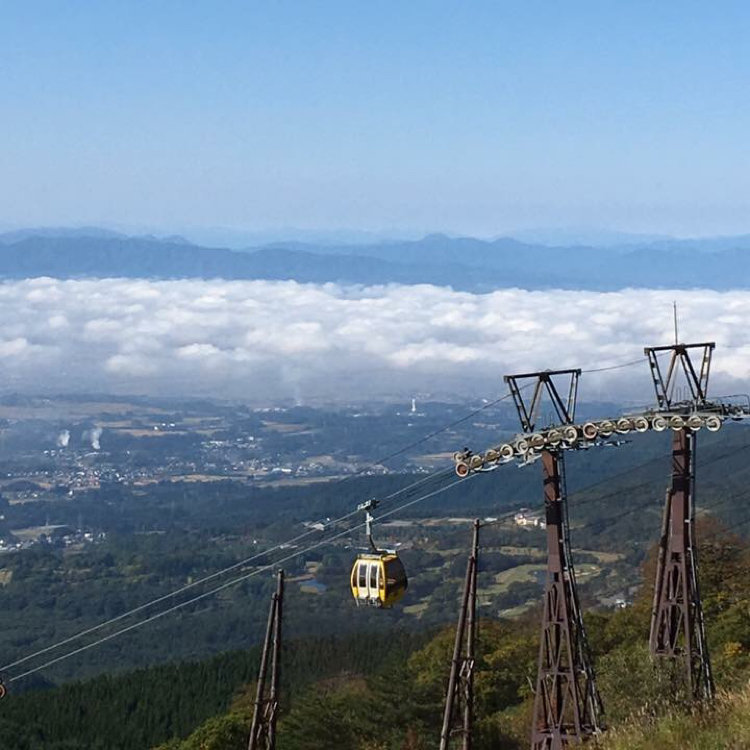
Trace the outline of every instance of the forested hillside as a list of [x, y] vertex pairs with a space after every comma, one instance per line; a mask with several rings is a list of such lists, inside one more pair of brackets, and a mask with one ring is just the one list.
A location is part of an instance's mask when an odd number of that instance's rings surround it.
[[[7, 698], [0, 709], [0, 734], [3, 750], [59, 749], [74, 747], [109, 749], [117, 748], [138, 750], [174, 736], [186, 736], [197, 724], [224, 711], [235, 699], [246, 708], [248, 704], [248, 691], [258, 669], [260, 651], [257, 647], [246, 651], [232, 651], [205, 661], [178, 663], [140, 670], [117, 676], [104, 676], [83, 682], [70, 683], [61, 688]], [[285, 646], [283, 662], [286, 700], [295, 700], [315, 681], [344, 674], [371, 675], [388, 664], [400, 661], [425, 642], [427, 635], [391, 629], [387, 632], [363, 631], [354, 636], [318, 638], [291, 641]]]
[[[648, 660], [647, 639], [654, 555], [649, 555], [643, 570], [643, 585], [633, 605], [620, 610], [587, 612], [586, 619], [608, 723], [613, 731], [602, 739], [602, 747], [722, 747], [731, 745], [690, 744], [706, 737], [734, 738], [733, 732], [747, 731], [739, 710], [748, 700], [744, 693], [733, 695], [750, 677], [750, 550], [744, 541], [712, 519], [699, 522], [701, 581], [715, 677], [722, 696], [715, 709], [705, 709], [698, 720], [686, 701], [680, 670]], [[452, 626], [434, 635], [409, 635], [391, 628], [359, 633], [345, 639], [296, 641], [285, 647], [283, 711], [279, 740], [279, 750], [393, 750], [436, 747], [453, 637]], [[160, 667], [11, 698], [3, 704], [1, 730], [13, 750], [80, 746], [73, 738], [91, 748], [137, 748], [160, 745], [160, 750], [245, 750], [258, 652], [226, 654], [207, 662]], [[531, 611], [515, 621], [484, 618], [480, 621], [477, 684], [477, 750], [524, 747], [527, 743], [538, 642], [538, 612]], [[664, 745], [647, 744], [654, 735], [665, 736]], [[702, 733], [687, 731], [697, 720]], [[380, 613], [371, 613], [374, 625]]]
[[[600, 739], [602, 748], [695, 748], [744, 747], [740, 739], [748, 736], [748, 721], [740, 714], [748, 699], [742, 688], [750, 675], [750, 550], [744, 541], [712, 522], [700, 525], [701, 578], [715, 678], [722, 695], [715, 707], [696, 712], [687, 700], [681, 669], [667, 663], [651, 664], [647, 644], [654, 555], [645, 564], [643, 586], [633, 606], [618, 611], [589, 613], [585, 619], [596, 660], [599, 687], [605, 706], [607, 724], [613, 731]], [[314, 685], [289, 707], [281, 725], [279, 748], [283, 750], [325, 750], [344, 747], [353, 750], [390, 750], [434, 748], [439, 738], [441, 710], [449, 668], [453, 634], [448, 628], [402, 663], [369, 678]], [[519, 621], [481, 620], [480, 627], [477, 686], [477, 724], [474, 748], [484, 750], [500, 747], [517, 750], [528, 746], [538, 642], [537, 617], [531, 615]], [[248, 708], [237, 702], [229, 713], [206, 723], [185, 740], [166, 744], [159, 750], [241, 750], [246, 733]]]

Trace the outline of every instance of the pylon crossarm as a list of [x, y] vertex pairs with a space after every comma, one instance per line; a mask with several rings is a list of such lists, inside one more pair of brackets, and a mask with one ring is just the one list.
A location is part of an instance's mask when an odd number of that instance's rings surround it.
[[728, 420], [736, 421], [750, 418], [750, 403], [745, 396], [736, 396], [730, 400], [720, 400], [706, 404], [699, 411], [683, 406], [667, 410], [655, 410], [626, 414], [616, 418], [591, 420], [583, 423], [560, 425], [529, 433], [521, 433], [508, 440], [482, 452], [474, 452], [467, 449], [454, 453], [456, 473], [463, 477], [473, 472], [492, 471], [505, 464], [528, 465], [536, 461], [544, 450], [562, 451], [586, 450], [596, 447], [616, 447], [624, 444], [631, 436], [650, 431], [659, 432], [686, 429], [693, 433], [703, 430], [715, 432], [721, 429]]
[[[616, 446], [622, 444], [624, 436], [651, 431], [677, 430], [686, 428], [693, 432], [703, 429], [714, 431], [720, 430], [727, 419], [738, 420], [750, 418], [750, 398], [746, 396], [708, 399], [708, 387], [714, 342], [651, 347], [645, 349], [656, 397], [656, 407], [605, 419], [598, 419], [580, 423], [574, 420], [580, 370], [553, 370], [504, 376], [517, 410], [522, 432], [506, 441], [479, 452], [467, 448], [454, 454], [457, 475], [464, 477], [472, 472], [489, 471], [507, 463], [526, 465], [538, 459], [542, 451], [586, 450], [596, 446]], [[542, 398], [546, 393], [558, 420], [554, 425], [537, 428], [537, 418]], [[681, 374], [687, 384], [688, 398], [674, 398], [678, 379]], [[569, 377], [567, 400], [562, 398], [554, 380]], [[530, 399], [525, 401], [519, 381], [534, 380], [523, 388], [534, 386]], [[667, 353], [671, 356], [665, 372], [658, 357]], [[697, 351], [701, 352], [700, 364], [697, 368], [690, 356]]]
[[[654, 347], [646, 347], [644, 351], [647, 357], [651, 370], [657, 401], [659, 408], [668, 409], [673, 405], [673, 397], [678, 373], [682, 372], [691, 396], [687, 401], [697, 407], [706, 402], [712, 355], [715, 345], [714, 341], [691, 344], [678, 344]], [[665, 377], [663, 376], [658, 356], [668, 353], [670, 358]], [[700, 369], [696, 370], [691, 357], [691, 353], [700, 351], [701, 360]]]
[[[568, 369], [564, 370], [549, 370], [538, 372], [504, 376], [517, 410], [521, 427], [524, 432], [533, 432], [541, 403], [542, 396], [546, 393], [556, 413], [559, 422], [563, 424], [573, 423], [575, 416], [575, 410], [579, 377], [581, 373], [581, 369]], [[530, 400], [527, 404], [523, 397], [522, 390], [518, 381], [533, 381], [534, 389]], [[569, 378], [569, 383], [566, 401], [560, 396], [555, 379]]]

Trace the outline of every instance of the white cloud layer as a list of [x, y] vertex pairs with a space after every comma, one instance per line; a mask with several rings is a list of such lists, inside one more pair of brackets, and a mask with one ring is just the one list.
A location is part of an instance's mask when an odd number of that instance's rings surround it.
[[[258, 281], [156, 281], [115, 279], [66, 281], [44, 278], [0, 284], [0, 390], [5, 391], [45, 392], [86, 391], [192, 395], [240, 398], [253, 402], [291, 398], [305, 402], [419, 394], [493, 397], [505, 390], [501, 377], [504, 373], [566, 367], [598, 368], [642, 357], [643, 347], [672, 341], [672, 300], [678, 303], [683, 341], [716, 340], [714, 392], [750, 390], [750, 292], [627, 290], [611, 293], [504, 289], [481, 295], [428, 286], [353, 287]], [[650, 398], [650, 382], [645, 361], [642, 365], [586, 375], [581, 384], [582, 399]]]

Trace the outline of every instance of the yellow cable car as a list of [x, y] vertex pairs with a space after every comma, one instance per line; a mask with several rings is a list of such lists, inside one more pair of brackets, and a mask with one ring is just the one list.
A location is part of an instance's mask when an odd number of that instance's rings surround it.
[[378, 549], [372, 539], [372, 526], [373, 518], [369, 511], [377, 505], [377, 501], [371, 500], [357, 507], [366, 512], [366, 531], [372, 551], [358, 555], [353, 565], [350, 578], [352, 594], [358, 606], [362, 604], [379, 607], [390, 607], [401, 599], [407, 590], [408, 582], [404, 566], [395, 551]]
[[398, 602], [404, 595], [407, 589], [408, 582], [404, 566], [396, 553], [389, 551], [376, 551], [378, 552], [360, 554], [355, 561], [351, 573], [351, 587], [353, 595], [357, 604], [365, 604], [380, 607], [389, 607]]

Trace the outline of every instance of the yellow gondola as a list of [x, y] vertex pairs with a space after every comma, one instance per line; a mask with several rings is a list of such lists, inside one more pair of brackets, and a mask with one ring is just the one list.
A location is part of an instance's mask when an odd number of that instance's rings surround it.
[[399, 601], [405, 594], [408, 584], [405, 568], [395, 551], [378, 549], [372, 539], [372, 526], [373, 518], [369, 511], [377, 505], [375, 499], [359, 505], [358, 509], [364, 510], [366, 514], [366, 529], [369, 542], [372, 551], [358, 555], [353, 565], [350, 578], [352, 594], [357, 605], [367, 605], [379, 607], [390, 607]]

